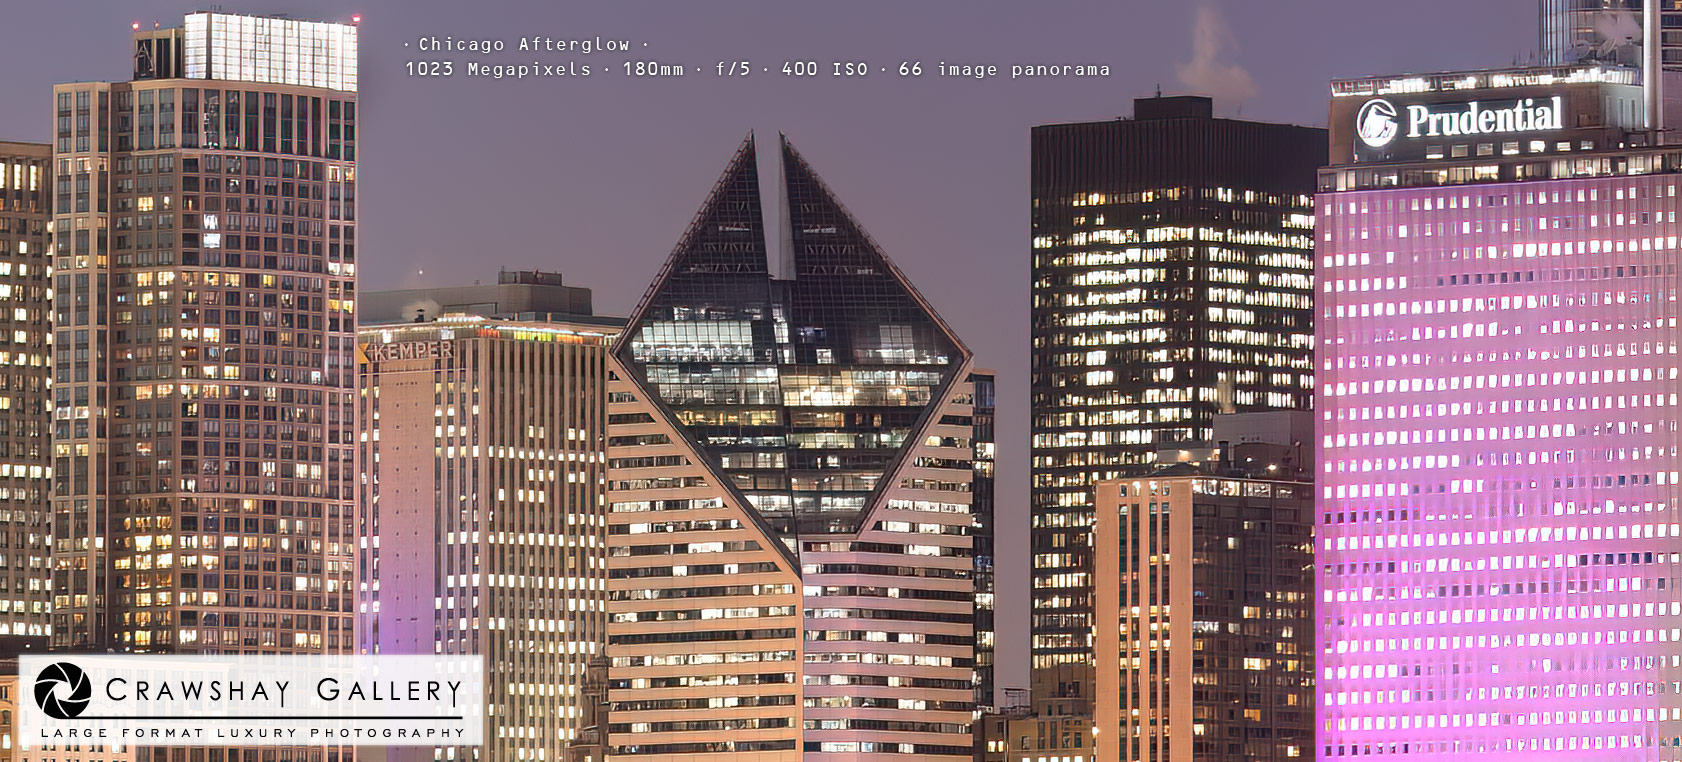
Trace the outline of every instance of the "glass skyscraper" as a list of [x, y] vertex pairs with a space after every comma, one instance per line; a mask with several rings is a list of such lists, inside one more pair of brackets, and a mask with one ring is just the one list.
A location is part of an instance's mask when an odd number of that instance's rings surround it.
[[1314, 175], [1327, 156], [1324, 130], [1214, 118], [1210, 99], [1193, 97], [1139, 98], [1133, 119], [1036, 127], [1032, 139], [1032, 564], [1032, 638], [1034, 705], [1044, 716], [1092, 714], [1093, 489], [1100, 481], [1147, 474], [1182, 450], [1211, 447], [1212, 420], [1218, 412], [1308, 409], [1312, 392], [1311, 248]]
[[[1646, 147], [1639, 85], [1619, 69], [1478, 71], [1337, 81], [1332, 106], [1334, 167], [1323, 172], [1319, 197], [1317, 516], [1319, 759], [1658, 761], [1682, 755], [1682, 628], [1682, 516], [1678, 438], [1678, 219], [1682, 149]], [[1564, 113], [1541, 119], [1542, 104]]]
[[[1682, 16], [1682, 9], [1673, 8], [1674, 0], [1540, 0], [1541, 38], [1544, 63], [1549, 65], [1600, 63], [1638, 68], [1643, 65], [1646, 40], [1645, 5], [1649, 2], [1658, 3], [1659, 8], [1671, 12], [1665, 16]], [[1669, 65], [1682, 65], [1682, 57], [1674, 63]]]
[[[770, 204], [761, 192], [755, 141], [742, 144], [614, 347], [609, 392], [609, 751], [615, 758], [796, 759], [970, 759], [975, 645], [971, 507], [975, 426], [969, 352], [785, 139]], [[781, 235], [769, 235], [767, 219], [779, 220]]]

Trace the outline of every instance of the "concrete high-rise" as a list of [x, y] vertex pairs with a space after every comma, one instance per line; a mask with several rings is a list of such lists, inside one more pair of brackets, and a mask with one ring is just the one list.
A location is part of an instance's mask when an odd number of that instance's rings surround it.
[[48, 233], [51, 203], [51, 145], [0, 141], [0, 648], [13, 653], [26, 645], [46, 646], [50, 633], [51, 581], [50, 557], [51, 515], [48, 504], [52, 481], [52, 458], [48, 435], [51, 419], [49, 316], [51, 283]]
[[354, 650], [356, 365], [355, 354], [357, 49], [355, 26], [205, 12], [189, 14], [180, 28], [136, 31], [134, 77], [131, 81], [67, 83], [54, 87], [52, 260], [53, 269], [53, 645], [66, 650], [231, 653], [328, 653]]
[[1326, 162], [1325, 131], [1311, 128], [1214, 118], [1209, 99], [1187, 97], [1137, 99], [1133, 119], [1036, 127], [1032, 139], [1032, 664], [1035, 708], [1043, 715], [1091, 716], [1093, 689], [1093, 489], [1098, 482], [1148, 474], [1160, 464], [1159, 454], [1209, 446], [1215, 413], [1309, 409], [1312, 392], [1312, 195], [1316, 170]]
[[[1096, 762], [1285, 762], [1311, 755], [1314, 736], [1312, 485], [1311, 481], [1312, 419], [1308, 410], [1217, 416], [1214, 424], [1221, 447], [1211, 460], [1165, 465], [1148, 476], [1099, 483], [1095, 526], [1096, 714], [1088, 753]], [[1226, 432], [1248, 426], [1256, 435]]]
[[975, 428], [969, 352], [786, 140], [776, 147], [781, 169], [762, 194], [755, 142], [750, 138], [737, 152], [613, 348], [609, 394], [609, 750], [614, 759], [769, 760], [968, 760], [972, 754], [974, 619], [971, 494]]
[[1331, 108], [1333, 166], [1321, 174], [1317, 292], [1317, 523], [1318, 759], [1654, 761], [1676, 759], [1682, 730], [1675, 689], [1682, 680], [1681, 590], [1682, 466], [1677, 450], [1679, 305], [1676, 294], [1682, 152], [1649, 134], [1639, 71], [1596, 65], [1351, 79], [1333, 82]]
[[[562, 760], [585, 723], [588, 697], [581, 691], [590, 663], [605, 653], [607, 612], [606, 429], [607, 351], [622, 322], [588, 315], [588, 290], [564, 287], [555, 273], [503, 273], [501, 279], [539, 284], [476, 315], [445, 307], [424, 322], [406, 318], [408, 302], [451, 303], [454, 289], [367, 294], [369, 302], [396, 304], [394, 322], [365, 322], [359, 331], [361, 370], [361, 551], [359, 559], [359, 636], [363, 653], [482, 655], [488, 668], [484, 746], [450, 750], [453, 759]], [[585, 314], [529, 310], [581, 290]], [[387, 759], [434, 760], [431, 748], [389, 749]]]

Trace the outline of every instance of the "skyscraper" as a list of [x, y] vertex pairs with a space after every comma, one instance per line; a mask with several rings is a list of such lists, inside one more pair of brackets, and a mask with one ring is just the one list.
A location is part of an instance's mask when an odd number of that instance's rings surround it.
[[[1618, 67], [1637, 71], [1645, 102], [1643, 112], [1657, 116], [1666, 100], [1676, 102], [1682, 85], [1682, 26], [1682, 5], [1673, 0], [1540, 0], [1540, 65], [1552, 67]], [[1658, 124], [1648, 124], [1647, 129], [1657, 129]]]
[[1428, 762], [1482, 758], [1590, 761], [1674, 760], [1682, 730], [1674, 689], [1682, 675], [1682, 609], [1677, 424], [1679, 309], [1676, 292], [1682, 149], [1659, 145], [1644, 129], [1639, 71], [1593, 67], [1462, 72], [1336, 81], [1332, 90], [1333, 166], [1321, 175], [1317, 343], [1319, 348], [1317, 517], [1319, 760], [1388, 757]]
[[[973, 549], [975, 600], [975, 703], [978, 712], [992, 711], [996, 706], [996, 659], [997, 647], [996, 594], [997, 590], [995, 569], [997, 532], [995, 486], [996, 443], [995, 428], [996, 402], [996, 374], [988, 369], [971, 373], [970, 379], [973, 391], [973, 474], [971, 489], [971, 511], [974, 517]], [[978, 750], [984, 737], [977, 733]]]
[[0, 141], [0, 645], [12, 653], [25, 644], [44, 646], [49, 638], [51, 597], [50, 556], [51, 521], [47, 503], [51, 488], [52, 462], [47, 436], [51, 420], [49, 321], [50, 297], [48, 234], [51, 202], [51, 145]]
[[178, 652], [349, 652], [353, 647], [355, 520], [356, 29], [352, 26], [206, 12], [189, 14], [181, 28], [138, 31], [132, 81], [67, 83], [54, 87], [53, 321], [54, 576], [53, 645], [67, 650]]
[[[1541, 40], [1542, 63], [1546, 65], [1565, 65], [1583, 63], [1598, 63], [1637, 68], [1644, 66], [1647, 39], [1646, 16], [1648, 0], [1540, 0]], [[1674, 4], [1652, 0], [1655, 13], [1670, 10], [1662, 18], [1682, 17], [1682, 9], [1668, 8]], [[1678, 45], [1677, 53], [1682, 53], [1682, 45]], [[1674, 64], [1682, 64], [1681, 55]]]
[[1149, 473], [1158, 463], [1158, 453], [1208, 446], [1216, 412], [1308, 409], [1312, 392], [1311, 250], [1314, 173], [1326, 160], [1324, 130], [1214, 118], [1208, 98], [1160, 97], [1136, 100], [1134, 119], [1036, 127], [1033, 134], [1032, 556], [1033, 560], [1032, 637], [1034, 704], [1043, 715], [1092, 714], [1093, 488], [1098, 482]]
[[[395, 322], [365, 323], [359, 331], [361, 366], [361, 528], [359, 634], [363, 653], [482, 655], [487, 666], [485, 745], [452, 751], [455, 759], [561, 760], [583, 726], [587, 698], [581, 691], [590, 664], [605, 652], [607, 549], [605, 477], [607, 350], [620, 322], [584, 314], [537, 312], [556, 291], [563, 302], [575, 289], [559, 285], [558, 273], [502, 273], [500, 281], [544, 284], [521, 290], [526, 299], [503, 298], [483, 316], [445, 307], [424, 322], [405, 317], [409, 301], [454, 304], [459, 288], [366, 295], [369, 302], [399, 305]], [[388, 759], [434, 760], [433, 748], [390, 749]]]
[[[1306, 455], [1312, 455], [1312, 420], [1307, 410], [1218, 416], [1215, 423], [1220, 450], [1212, 460], [1165, 465], [1147, 476], [1099, 483], [1095, 528], [1096, 708], [1088, 758], [1103, 762], [1282, 762], [1310, 755], [1314, 737], [1312, 484]], [[1250, 437], [1222, 430], [1247, 425], [1256, 433]]]
[[[790, 759], [968, 759], [972, 752], [974, 597], [970, 511], [975, 407], [967, 350], [786, 140], [779, 144], [771, 205], [761, 193], [755, 142], [750, 138], [738, 150], [614, 346], [609, 402], [609, 751], [615, 758]], [[780, 221], [781, 235], [769, 235], [767, 220]]]

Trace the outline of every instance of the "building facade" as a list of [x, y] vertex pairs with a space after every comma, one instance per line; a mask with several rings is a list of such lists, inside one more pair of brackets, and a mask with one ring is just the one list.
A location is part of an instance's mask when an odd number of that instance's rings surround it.
[[[995, 493], [996, 438], [995, 433], [996, 407], [996, 374], [988, 370], [979, 370], [969, 375], [973, 393], [973, 474], [971, 486], [971, 511], [974, 518], [973, 543], [975, 606], [975, 656], [974, 679], [977, 716], [997, 709], [996, 660], [997, 646], [996, 595], [997, 589], [995, 568], [997, 531]], [[983, 736], [977, 733], [977, 748], [981, 748]]]
[[[53, 647], [72, 651], [243, 653], [352, 653], [356, 538], [355, 518], [356, 30], [354, 26], [195, 12], [179, 28], [136, 31], [135, 77], [130, 81], [70, 83], [54, 86], [52, 262]], [[209, 759], [340, 759], [344, 749], [209, 751]]]
[[[771, 181], [776, 204], [763, 203], [755, 142], [740, 147], [614, 347], [609, 405], [609, 755], [616, 759], [773, 760], [970, 759], [975, 647], [971, 496], [975, 427], [969, 352], [785, 140], [777, 148], [782, 170]], [[781, 219], [783, 235], [769, 237], [766, 220]]]
[[[1033, 720], [1029, 689], [1021, 687], [995, 689], [993, 707], [983, 713], [974, 726], [976, 741], [975, 762], [1006, 762], [1013, 751], [1019, 752], [1027, 749], [1028, 734], [1019, 723]], [[1013, 725], [1018, 733], [1012, 733]]]
[[15, 658], [0, 659], [0, 762], [12, 762], [21, 758], [20, 739], [17, 732], [18, 712], [17, 696], [19, 688], [18, 667]]
[[[1682, 72], [1682, 6], [1672, 0], [1541, 0], [1541, 63], [1545, 65], [1566, 65], [1598, 63], [1635, 68], [1656, 64], [1665, 71]], [[1647, 55], [1656, 47], [1659, 56], [1656, 60]]]
[[1100, 483], [1094, 537], [1098, 589], [1095, 597], [1097, 694], [1091, 758], [1104, 762], [1283, 762], [1311, 755], [1314, 736], [1312, 484], [1306, 462], [1277, 456], [1313, 445], [1287, 442], [1228, 443], [1215, 461], [1167, 466], [1146, 477]]
[[583, 712], [578, 724], [580, 728], [574, 740], [569, 743], [566, 750], [565, 762], [602, 762], [606, 761], [606, 732], [610, 717], [607, 700], [608, 690], [608, 662], [603, 648], [603, 654], [591, 660], [587, 668], [585, 678], [579, 685], [580, 702]]
[[52, 145], [0, 141], [0, 644], [8, 646], [22, 638], [38, 646], [47, 645], [51, 624], [51, 517], [48, 501], [51, 490], [52, 460], [48, 434], [51, 420], [50, 265], [47, 230], [51, 222]]
[[1092, 762], [1096, 753], [1092, 718], [1087, 715], [1044, 715], [1025, 710], [1020, 712], [989, 715], [983, 718], [983, 732], [987, 741], [987, 751], [981, 759], [985, 762]]
[[1335, 165], [1321, 174], [1320, 215], [1317, 533], [1319, 760], [1384, 756], [1426, 762], [1468, 759], [1669, 760], [1682, 753], [1675, 687], [1682, 676], [1676, 617], [1682, 613], [1677, 432], [1677, 219], [1682, 152], [1643, 133], [1639, 81], [1632, 70], [1592, 68], [1449, 73], [1336, 81], [1331, 108]]
[[1093, 488], [1101, 481], [1146, 474], [1158, 466], [1158, 453], [1208, 445], [1216, 412], [1308, 409], [1312, 394], [1312, 205], [1315, 171], [1327, 159], [1324, 130], [1214, 118], [1207, 98], [1138, 99], [1133, 119], [1036, 127], [1033, 133], [1032, 438], [1032, 662], [1035, 706], [1041, 715], [1091, 715], [1093, 689]]
[[[1646, 46], [1648, 42], [1647, 11], [1648, 0], [1540, 0], [1542, 63], [1548, 65], [1569, 65], [1583, 63], [1601, 63], [1640, 69], [1646, 62]], [[1674, 3], [1663, 0], [1652, 0], [1653, 11], [1661, 15], [1661, 29], [1670, 18], [1682, 18], [1682, 9], [1672, 8]], [[1682, 54], [1671, 61], [1672, 53], [1682, 53], [1682, 39], [1667, 39], [1666, 64], [1682, 65]]]
[[240, 55], [238, 46], [272, 43], [261, 59], [277, 66], [325, 49], [352, 80], [321, 87], [309, 74], [256, 78], [216, 67], [178, 78], [157, 78], [144, 66], [133, 81], [65, 84], [55, 87], [53, 259], [54, 265], [54, 647], [75, 650], [245, 652], [350, 651], [354, 563], [355, 66], [354, 27], [204, 13], [189, 15], [183, 28], [136, 33], [137, 43], [179, 40], [170, 50], [187, 62]]
[[[446, 314], [429, 321], [365, 325], [360, 329], [362, 464], [359, 576], [359, 635], [362, 653], [482, 655], [488, 668], [484, 746], [449, 750], [455, 759], [562, 760], [591, 710], [582, 691], [591, 661], [602, 657], [606, 640], [606, 356], [617, 322], [584, 315], [533, 320]], [[430, 748], [389, 749], [387, 759], [434, 759]]]

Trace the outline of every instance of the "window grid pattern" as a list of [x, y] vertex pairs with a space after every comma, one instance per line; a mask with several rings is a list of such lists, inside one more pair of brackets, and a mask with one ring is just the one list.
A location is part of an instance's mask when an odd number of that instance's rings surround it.
[[1334, 193], [1320, 197], [1319, 390], [1318, 610], [1321, 759], [1400, 754], [1411, 760], [1452, 760], [1474, 755], [1582, 760], [1675, 759], [1682, 722], [1675, 696], [1682, 672], [1681, 627], [1677, 436], [1677, 181], [1674, 174]]

